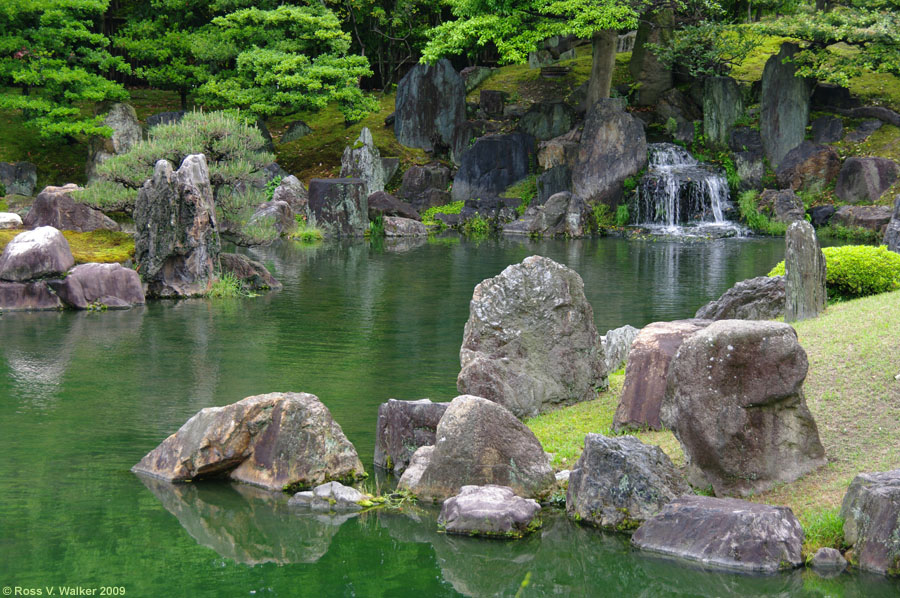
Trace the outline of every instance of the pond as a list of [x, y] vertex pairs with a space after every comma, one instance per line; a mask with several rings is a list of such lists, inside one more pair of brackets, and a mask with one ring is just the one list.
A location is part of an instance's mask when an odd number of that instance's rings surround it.
[[680, 243], [604, 239], [544, 242], [489, 240], [476, 243], [447, 237], [416, 246], [383, 244], [281, 245], [252, 252], [284, 281], [285, 290], [248, 300], [160, 302], [125, 312], [9, 314], [0, 317], [0, 583], [10, 587], [80, 586], [124, 588], [127, 596], [309, 596], [513, 596], [528, 575], [524, 596], [739, 595], [767, 596], [832, 595], [897, 596], [900, 585], [882, 578], [847, 574], [836, 580], [822, 580], [804, 571], [764, 578], [708, 573], [632, 552], [625, 537], [576, 526], [557, 514], [548, 515], [541, 532], [519, 543], [438, 535], [433, 510], [407, 515], [374, 512], [344, 519], [299, 515], [286, 509], [286, 496], [273, 496], [248, 487], [212, 482], [173, 486], [140, 480], [128, 469], [199, 409], [271, 391], [306, 391], [320, 396], [356, 447], [371, 473], [377, 406], [389, 398], [447, 400], [454, 397], [459, 347], [474, 285], [534, 253], [565, 263], [582, 275], [599, 330], [685, 317], [741, 279], [764, 274], [783, 256], [783, 241], [743, 239]]

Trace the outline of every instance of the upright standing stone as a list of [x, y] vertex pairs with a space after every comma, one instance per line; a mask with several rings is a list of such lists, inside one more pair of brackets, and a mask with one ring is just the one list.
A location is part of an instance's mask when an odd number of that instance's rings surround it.
[[310, 222], [323, 230], [327, 237], [362, 237], [368, 226], [368, 209], [365, 180], [358, 178], [342, 178], [340, 179], [311, 179], [309, 187], [309, 200]]
[[785, 278], [785, 321], [790, 322], [817, 317], [825, 309], [826, 297], [826, 262], [812, 225], [805, 221], [797, 221], [790, 225], [786, 233]]
[[86, 168], [88, 183], [96, 178], [96, 168], [108, 159], [114, 156], [126, 153], [142, 139], [142, 129], [134, 108], [130, 104], [120, 103], [114, 103], [109, 109], [102, 124], [112, 129], [112, 134], [109, 138], [101, 137], [92, 138], [90, 144], [90, 153]]
[[861, 569], [882, 574], [900, 576], [900, 468], [892, 471], [868, 473], [861, 473], [854, 478], [843, 500], [840, 515], [844, 520], [843, 531], [845, 541], [853, 547], [851, 561]]
[[810, 97], [813, 85], [810, 80], [796, 76], [796, 66], [791, 60], [799, 51], [799, 47], [792, 43], [783, 43], [779, 53], [769, 58], [765, 66], [762, 79], [760, 129], [765, 152], [772, 167], [777, 168], [786, 154], [804, 140], [810, 109]]
[[389, 400], [379, 406], [376, 433], [374, 460], [375, 465], [390, 470], [399, 475], [407, 468], [413, 455], [418, 448], [435, 444], [435, 431], [440, 420], [449, 405], [445, 402], [434, 403], [428, 399], [412, 401]]
[[442, 59], [433, 65], [417, 64], [403, 77], [398, 85], [395, 105], [396, 109], [394, 127], [397, 139], [403, 145], [432, 151], [437, 146], [450, 146], [454, 129], [459, 124], [465, 120], [465, 82], [455, 70], [447, 59]]
[[716, 146], [723, 147], [727, 145], [735, 122], [743, 116], [744, 108], [741, 92], [736, 81], [730, 77], [710, 77], [705, 80], [703, 100], [703, 113], [704, 133], [708, 142]]
[[535, 152], [535, 141], [532, 136], [521, 132], [515, 132], [507, 135], [491, 135], [479, 138], [472, 147], [463, 154], [460, 167], [454, 179], [451, 194], [453, 201], [462, 201], [482, 198], [500, 193], [513, 184], [523, 179], [528, 175]]
[[634, 80], [639, 84], [636, 99], [638, 105], [645, 106], [655, 104], [663, 93], [673, 87], [672, 69], [662, 63], [647, 45], [648, 42], [665, 46], [670, 43], [674, 26], [674, 17], [671, 9], [665, 9], [655, 13], [651, 13], [641, 19], [635, 38], [629, 69]]
[[367, 188], [366, 196], [384, 190], [386, 179], [379, 150], [375, 146], [373, 137], [368, 128], [364, 127], [354, 145], [346, 147], [342, 156], [340, 177], [345, 178], [361, 178], [366, 182]]
[[900, 194], [895, 199], [891, 219], [886, 230], [883, 242], [890, 251], [900, 253]]

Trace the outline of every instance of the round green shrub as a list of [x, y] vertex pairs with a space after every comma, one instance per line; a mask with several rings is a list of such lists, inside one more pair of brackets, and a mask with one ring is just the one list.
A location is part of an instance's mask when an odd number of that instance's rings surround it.
[[[822, 250], [826, 260], [826, 287], [830, 294], [846, 298], [856, 298], [900, 289], [900, 254], [889, 251], [885, 246], [876, 247], [865, 245], [849, 245], [838, 247], [827, 247]], [[785, 264], [782, 260], [768, 274], [768, 276], [785, 275]]]

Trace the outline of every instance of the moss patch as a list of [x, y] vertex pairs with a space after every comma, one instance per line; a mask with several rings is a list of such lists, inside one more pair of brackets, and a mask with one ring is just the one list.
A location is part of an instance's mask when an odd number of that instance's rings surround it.
[[[132, 258], [134, 254], [134, 240], [130, 234], [114, 231], [99, 230], [85, 233], [70, 231], [61, 231], [69, 244], [71, 250], [77, 264], [93, 262], [102, 263], [120, 263]], [[0, 252], [17, 235], [24, 231], [20, 230], [0, 230]]]

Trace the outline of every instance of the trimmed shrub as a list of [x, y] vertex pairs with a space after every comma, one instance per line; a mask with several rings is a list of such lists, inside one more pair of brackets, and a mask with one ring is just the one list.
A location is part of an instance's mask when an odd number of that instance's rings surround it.
[[[827, 247], [822, 250], [826, 260], [826, 287], [830, 295], [848, 299], [888, 292], [900, 288], [900, 254], [889, 251], [885, 246], [876, 247], [865, 245], [851, 245], [838, 247]], [[768, 276], [784, 275], [785, 270], [784, 260], [769, 271]]]

